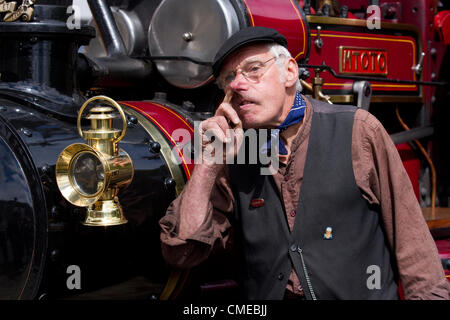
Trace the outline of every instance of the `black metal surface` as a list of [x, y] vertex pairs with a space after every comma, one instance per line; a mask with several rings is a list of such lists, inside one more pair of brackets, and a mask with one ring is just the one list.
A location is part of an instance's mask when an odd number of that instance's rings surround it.
[[70, 117], [76, 116], [77, 107], [85, 100], [79, 92], [76, 76], [77, 52], [80, 46], [88, 43], [91, 38], [95, 36], [95, 29], [88, 26], [82, 26], [78, 29], [71, 29], [65, 24], [68, 17], [66, 6], [52, 5], [36, 6], [35, 22], [16, 22], [12, 23], [0, 22], [0, 89], [2, 94], [8, 96], [12, 99], [18, 98], [22, 101], [33, 103], [35, 107], [63, 116]]
[[36, 295], [40, 284], [45, 263], [44, 258], [47, 246], [47, 222], [46, 209], [42, 187], [37, 170], [26, 147], [12, 126], [0, 115], [0, 250], [0, 299], [30, 299]]
[[127, 51], [123, 42], [113, 16], [110, 8], [106, 1], [102, 0], [88, 0], [88, 4], [91, 10], [92, 15], [98, 27], [101, 32], [101, 36], [109, 57], [118, 56], [127, 56]]
[[430, 125], [426, 126], [416, 128], [413, 128], [410, 130], [390, 135], [391, 139], [393, 140], [394, 144], [399, 144], [417, 139], [419, 139], [432, 136], [434, 133], [434, 126]]
[[82, 85], [116, 88], [135, 87], [137, 83], [141, 82], [146, 83], [151, 76], [153, 68], [150, 62], [143, 59], [136, 59], [125, 56], [104, 57], [92, 58], [80, 53], [79, 60], [85, 69], [78, 71], [86, 76], [84, 76], [87, 82]]

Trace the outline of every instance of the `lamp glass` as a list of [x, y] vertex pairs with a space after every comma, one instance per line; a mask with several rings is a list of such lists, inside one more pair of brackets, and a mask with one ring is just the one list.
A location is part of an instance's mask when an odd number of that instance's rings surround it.
[[105, 174], [103, 166], [101, 162], [96, 155], [90, 152], [82, 152], [75, 156], [72, 163], [71, 172], [72, 180], [75, 188], [81, 193], [90, 196], [98, 193], [103, 186], [105, 177]]

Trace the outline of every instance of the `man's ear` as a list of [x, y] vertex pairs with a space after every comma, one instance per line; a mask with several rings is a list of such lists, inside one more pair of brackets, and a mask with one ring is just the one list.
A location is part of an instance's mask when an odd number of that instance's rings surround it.
[[286, 61], [286, 66], [285, 64], [286, 70], [286, 74], [285, 83], [286, 87], [290, 87], [296, 84], [297, 81], [299, 77], [298, 65], [295, 59], [291, 58], [290, 59]]

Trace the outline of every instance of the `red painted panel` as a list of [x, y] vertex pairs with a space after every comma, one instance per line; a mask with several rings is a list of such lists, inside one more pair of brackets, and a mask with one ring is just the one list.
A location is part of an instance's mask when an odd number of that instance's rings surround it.
[[261, 26], [275, 29], [285, 36], [288, 42], [288, 48], [294, 58], [298, 60], [304, 57], [307, 53], [308, 38], [306, 22], [303, 19], [295, 0], [277, 0], [276, 5], [275, 6], [273, 0], [242, 0], [246, 6], [249, 16], [250, 22], [252, 26]]
[[446, 44], [450, 44], [450, 10], [446, 10], [439, 12], [434, 18], [434, 26], [441, 38], [444, 42]]
[[[329, 65], [337, 72], [339, 72], [339, 49], [341, 46], [346, 47], [354, 47], [364, 49], [376, 48], [380, 50], [385, 50], [387, 59], [388, 78], [406, 80], [417, 80], [414, 72], [411, 67], [416, 64], [417, 48], [416, 42], [412, 37], [406, 36], [396, 36], [346, 32], [325, 30], [321, 30], [321, 37], [324, 43], [322, 49], [317, 49], [313, 42], [317, 37], [317, 30], [311, 30], [311, 47], [309, 64], [318, 65], [324, 61]], [[328, 72], [325, 72], [320, 75], [324, 78], [324, 90], [347, 90], [351, 91], [353, 82], [352, 80], [339, 79], [335, 78]], [[374, 92], [379, 91], [417, 91], [417, 85], [411, 84], [399, 84], [378, 82], [372, 81], [371, 84]], [[379, 79], [383, 79], [382, 75]]]
[[171, 145], [175, 149], [182, 160], [182, 166], [188, 180], [194, 168], [194, 162], [189, 158], [184, 157], [182, 148], [180, 146], [188, 141], [175, 141], [173, 134], [175, 130], [184, 129], [193, 137], [194, 130], [191, 124], [188, 123], [186, 119], [175, 111], [164, 105], [153, 102], [137, 101], [121, 101], [119, 103], [130, 107], [144, 115], [148, 119], [156, 126], [167, 139]]

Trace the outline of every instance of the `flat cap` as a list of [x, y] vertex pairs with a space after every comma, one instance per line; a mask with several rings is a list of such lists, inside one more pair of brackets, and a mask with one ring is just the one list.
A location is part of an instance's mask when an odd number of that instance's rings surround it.
[[235, 51], [240, 48], [249, 44], [259, 42], [265, 42], [269, 43], [272, 42], [277, 43], [287, 48], [287, 42], [286, 38], [274, 29], [262, 27], [248, 27], [238, 31], [225, 41], [220, 48], [215, 56], [212, 68], [213, 68], [213, 75], [217, 78], [220, 72], [223, 63], [228, 56]]

